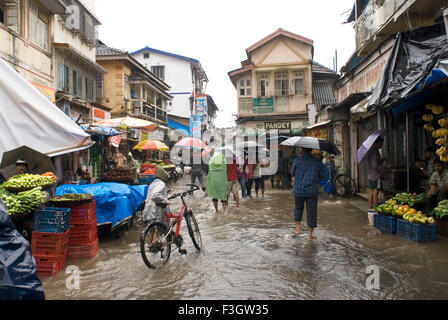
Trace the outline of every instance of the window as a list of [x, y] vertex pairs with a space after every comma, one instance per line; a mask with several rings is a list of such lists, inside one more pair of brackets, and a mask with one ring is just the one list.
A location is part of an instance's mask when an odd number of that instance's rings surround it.
[[295, 95], [304, 95], [306, 91], [305, 88], [305, 72], [303, 71], [296, 71], [298, 72], [294, 72], [294, 89]]
[[153, 66], [152, 65], [151, 70], [159, 79], [164, 80], [164, 68], [166, 67], [162, 66]]
[[93, 80], [92, 80], [87, 77], [85, 77], [85, 81], [86, 95], [86, 99], [90, 101], [93, 101]]
[[275, 75], [275, 92], [276, 96], [287, 95], [289, 94], [289, 77], [288, 72], [276, 72]]
[[77, 77], [77, 72], [78, 71], [74, 70], [72, 72], [72, 79], [73, 87], [72, 94], [75, 95], [76, 95], [78, 91], [77, 87], [78, 89], [78, 84], [77, 80], [78, 76]]
[[143, 55], [144, 60], [145, 59], [149, 59], [150, 57], [150, 56], [149, 52], [145, 52]]
[[30, 41], [37, 45], [44, 50], [48, 51], [48, 43], [49, 21], [50, 17], [48, 13], [44, 11], [36, 5], [34, 3], [30, 3], [29, 12], [29, 37]]
[[20, 21], [21, 15], [21, 1], [11, 0], [0, 0], [0, 23], [4, 24], [13, 30], [20, 33], [21, 31]]
[[263, 73], [259, 75], [259, 90], [258, 95], [262, 97], [264, 97], [268, 95], [269, 80], [269, 74], [267, 73]]
[[240, 96], [250, 96], [252, 95], [251, 90], [251, 80], [240, 80]]
[[103, 77], [102, 75], [98, 75], [96, 81], [96, 100], [100, 102], [101, 102], [103, 98]]
[[61, 91], [69, 92], [69, 83], [68, 74], [69, 70], [67, 66], [62, 62], [58, 61], [57, 80], [57, 89]]

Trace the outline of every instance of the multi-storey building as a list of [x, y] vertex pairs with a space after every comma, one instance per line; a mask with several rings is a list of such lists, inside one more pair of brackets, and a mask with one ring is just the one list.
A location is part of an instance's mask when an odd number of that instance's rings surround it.
[[[192, 129], [191, 124], [199, 122], [208, 127], [212, 124], [211, 118], [206, 117], [208, 112], [205, 112], [205, 116], [198, 120], [196, 111], [197, 101], [193, 94], [201, 95], [205, 94], [206, 87], [209, 80], [199, 60], [168, 52], [152, 48], [147, 46], [130, 54], [134, 57], [134, 58], [154, 73], [159, 78], [170, 85], [171, 89], [169, 93], [173, 96], [173, 100], [169, 102], [167, 108], [170, 127], [175, 129], [179, 127], [190, 126], [190, 132]], [[210, 113], [214, 116], [216, 111], [214, 103], [210, 107]], [[190, 99], [193, 95], [193, 105]]]
[[109, 47], [100, 41], [97, 46], [96, 59], [99, 64], [109, 72], [104, 77], [104, 100], [105, 105], [111, 108], [112, 117], [121, 117], [127, 115], [151, 121], [163, 125], [167, 126], [167, 105], [173, 98], [168, 92], [171, 87], [141, 64], [127, 52], [117, 49]]
[[55, 18], [55, 14], [65, 14], [67, 9], [61, 1], [55, 0], [40, 1], [36, 0], [0, 0], [0, 57], [8, 62], [27, 80], [37, 88], [52, 101], [55, 102], [55, 93], [54, 86], [55, 78], [53, 66], [54, 50], [53, 46], [54, 26], [57, 22]]
[[276, 31], [246, 49], [248, 59], [242, 62], [242, 67], [228, 73], [231, 80], [237, 90], [238, 98], [238, 113], [237, 124], [239, 132], [265, 131], [278, 130], [279, 135], [298, 135], [303, 133], [304, 128], [309, 125], [308, 112], [308, 107], [318, 100], [318, 104], [330, 103], [335, 99], [331, 96], [329, 101], [321, 101], [321, 96], [325, 99], [328, 95], [313, 95], [313, 73], [320, 74], [318, 84], [320, 89], [331, 93], [331, 79], [337, 77], [336, 73], [318, 64], [313, 62], [313, 40], [311, 40], [280, 28]]

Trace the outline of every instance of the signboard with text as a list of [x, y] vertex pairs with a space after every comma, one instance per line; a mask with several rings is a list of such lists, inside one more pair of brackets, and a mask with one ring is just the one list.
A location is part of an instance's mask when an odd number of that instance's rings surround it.
[[291, 121], [274, 121], [272, 122], [265, 122], [265, 128], [267, 132], [270, 132], [272, 130], [278, 130], [278, 133], [281, 134], [291, 134]]

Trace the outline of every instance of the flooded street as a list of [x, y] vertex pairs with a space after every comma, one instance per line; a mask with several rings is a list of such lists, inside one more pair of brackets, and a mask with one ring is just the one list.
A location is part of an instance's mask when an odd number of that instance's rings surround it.
[[[176, 250], [163, 268], [151, 271], [144, 264], [139, 251], [139, 239], [143, 226], [137, 222], [119, 239], [100, 240], [100, 249], [96, 258], [88, 260], [69, 259], [66, 266], [75, 265], [81, 270], [80, 290], [66, 288], [67, 275], [64, 268], [56, 277], [44, 279], [43, 283], [47, 299], [122, 299], [126, 300], [161, 299], [214, 299], [219, 300], [274, 299], [448, 299], [448, 239], [441, 238], [431, 243], [417, 243], [387, 234], [382, 234], [368, 224], [366, 212], [353, 205], [364, 200], [321, 198], [319, 202], [318, 227], [315, 232], [317, 239], [310, 243], [307, 239], [306, 220], [302, 223], [303, 233], [298, 237], [293, 236], [293, 198], [290, 191], [270, 190], [270, 182], [266, 181], [266, 198], [243, 200], [240, 208], [236, 208], [233, 200], [227, 213], [216, 215], [211, 201], [200, 191], [186, 200], [194, 212], [201, 231], [203, 242], [203, 252], [197, 253], [188, 234], [184, 220], [181, 229], [188, 254], [182, 257]], [[380, 268], [380, 290], [370, 290], [366, 289], [366, 268], [372, 265]], [[177, 191], [186, 190], [182, 185], [189, 182], [189, 177], [185, 177], [173, 190]], [[175, 209], [180, 208], [180, 199], [173, 200]]]

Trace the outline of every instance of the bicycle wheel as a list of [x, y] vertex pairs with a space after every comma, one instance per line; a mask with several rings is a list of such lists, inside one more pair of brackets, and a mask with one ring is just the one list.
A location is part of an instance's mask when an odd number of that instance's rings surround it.
[[188, 211], [187, 213], [186, 211], [185, 217], [187, 224], [189, 234], [195, 247], [198, 251], [200, 251], [202, 246], [202, 240], [198, 225], [192, 211]]
[[335, 178], [334, 187], [335, 190], [338, 195], [343, 197], [352, 196], [355, 194], [356, 190], [356, 186], [355, 182], [352, 178], [347, 176], [343, 174], [340, 174]]
[[160, 223], [156, 222], [148, 225], [142, 233], [140, 240], [140, 244], [141, 254], [144, 262], [149, 268], [153, 269], [158, 268], [164, 265], [168, 260], [170, 256], [171, 250], [171, 239], [170, 235], [167, 235], [167, 230], [166, 226]]

